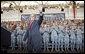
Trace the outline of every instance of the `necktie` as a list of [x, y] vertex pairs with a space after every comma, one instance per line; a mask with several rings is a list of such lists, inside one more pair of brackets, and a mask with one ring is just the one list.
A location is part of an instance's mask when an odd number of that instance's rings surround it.
[[30, 32], [31, 30], [32, 24], [33, 22], [30, 24]]

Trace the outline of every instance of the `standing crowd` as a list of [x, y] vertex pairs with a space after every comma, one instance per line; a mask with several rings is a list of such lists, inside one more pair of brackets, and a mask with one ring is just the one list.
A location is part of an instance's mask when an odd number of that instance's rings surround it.
[[[47, 50], [48, 52], [50, 47], [52, 52], [53, 51], [55, 50], [56, 51], [67, 51], [71, 50], [72, 51], [76, 50], [79, 51], [80, 49], [80, 51], [84, 50], [84, 20], [75, 20], [77, 21], [71, 20], [63, 20], [65, 21], [61, 20], [52, 20], [46, 21], [48, 20], [43, 20], [43, 21], [40, 28], [40, 32], [43, 40], [42, 41], [42, 47], [45, 52]], [[13, 22], [9, 21], [11, 22], [2, 22], [2, 24], [4, 24], [6, 29], [10, 30], [11, 34], [11, 46], [10, 46], [14, 51], [15, 47], [19, 47], [18, 48], [20, 51], [23, 47], [24, 49], [28, 46], [26, 44], [22, 44], [23, 37], [24, 37], [27, 26], [28, 25], [30, 21], [11, 21]]]

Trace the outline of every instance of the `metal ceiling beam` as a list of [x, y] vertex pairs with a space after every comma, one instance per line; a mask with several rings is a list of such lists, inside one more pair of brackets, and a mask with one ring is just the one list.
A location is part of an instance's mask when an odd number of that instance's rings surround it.
[[45, 5], [49, 3], [46, 3], [49, 1], [45, 2]]
[[38, 5], [39, 3], [35, 1]]
[[[18, 1], [14, 1], [14, 3], [18, 6], [20, 6], [21, 2], [21, 1], [16, 2]], [[17, 3], [19, 4], [16, 4]]]
[[13, 2], [15, 5], [16, 6], [18, 5], [13, 1]]
[[[5, 2], [7, 1], [3, 1], [1, 2], [5, 4], [6, 3], [14, 3], [18, 6], [13, 7], [17, 9], [18, 8], [20, 8], [20, 4], [20, 3], [24, 1], [17, 1], [19, 2], [16, 1], [12, 2], [14, 1], [7, 2], [9, 1]], [[65, 4], [66, 8], [70, 6], [66, 6], [70, 3], [66, 1], [67, 4]], [[49, 7], [46, 5], [48, 2], [48, 1], [44, 3], [45, 5], [45, 7]], [[80, 4], [80, 8], [81, 6], [84, 7], [84, 4]], [[36, 3], [40, 4], [42, 2], [40, 0], [40, 3], [38, 2]], [[55, 6], [53, 3], [53, 7], [56, 7], [56, 3]], [[6, 9], [9, 8], [8, 6]], [[23, 6], [21, 6], [21, 7], [25, 7]], [[31, 7], [32, 8], [35, 6]], [[51, 6], [50, 4], [49, 6]], [[29, 6], [28, 5], [28, 7], [29, 7]], [[3, 8], [2, 7], [2, 9], [3, 9]], [[5, 8], [4, 7], [4, 9], [5, 9]]]

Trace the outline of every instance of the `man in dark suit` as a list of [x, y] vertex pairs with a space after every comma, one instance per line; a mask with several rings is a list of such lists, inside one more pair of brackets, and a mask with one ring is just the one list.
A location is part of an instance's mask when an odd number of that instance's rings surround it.
[[9, 47], [11, 44], [11, 32], [6, 28], [5, 27], [5, 26], [1, 24], [1, 52], [0, 53], [7, 53], [9, 51], [6, 49], [9, 49]]
[[36, 17], [33, 13], [31, 16], [31, 21], [27, 27], [26, 33], [23, 39], [23, 45], [25, 43], [26, 39], [28, 40], [27, 45], [28, 51], [31, 52], [32, 52], [34, 48], [37, 53], [40, 52], [41, 52], [41, 45], [42, 39], [41, 35], [39, 31], [41, 23], [42, 23], [43, 17], [42, 10], [38, 10], [40, 11], [40, 15], [38, 20], [35, 20]]

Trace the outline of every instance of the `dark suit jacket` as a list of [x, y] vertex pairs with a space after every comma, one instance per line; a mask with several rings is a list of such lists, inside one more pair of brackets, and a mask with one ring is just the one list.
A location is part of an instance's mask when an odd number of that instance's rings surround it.
[[[32, 45], [37, 48], [40, 44], [42, 40], [42, 38], [39, 30], [40, 28], [40, 26], [42, 22], [43, 18], [43, 13], [42, 16], [40, 14], [39, 20], [34, 20], [33, 24], [32, 22], [31, 32], [30, 29], [30, 23], [27, 27], [26, 33], [23, 39], [23, 41], [27, 41], [25, 40], [28, 39], [28, 42], [31, 42]], [[28, 43], [28, 44], [29, 44], [29, 43]]]
[[11, 44], [11, 32], [7, 30], [2, 27], [1, 28], [1, 47], [9, 47]]

